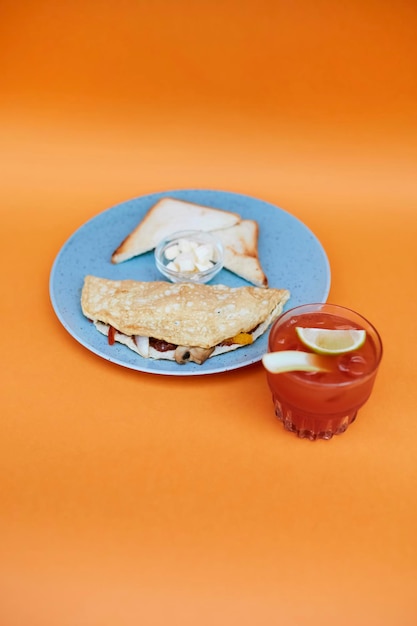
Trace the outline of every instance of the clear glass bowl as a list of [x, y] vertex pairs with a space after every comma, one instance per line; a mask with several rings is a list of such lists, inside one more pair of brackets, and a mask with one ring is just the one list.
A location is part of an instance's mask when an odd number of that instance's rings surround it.
[[[167, 278], [173, 282], [187, 282], [206, 283], [213, 279], [216, 274], [222, 269], [223, 265], [224, 252], [222, 243], [210, 232], [190, 230], [176, 232], [162, 240], [155, 249], [155, 261], [157, 269]], [[173, 268], [172, 263], [177, 261], [179, 257], [171, 258], [174, 246], [180, 246], [184, 241], [191, 242], [191, 245], [204, 246], [208, 246], [208, 248], [200, 248], [200, 252], [205, 252], [207, 249], [212, 250], [211, 260], [212, 266], [206, 269], [199, 269], [192, 263], [193, 267], [189, 270], [178, 270]], [[190, 252], [194, 259], [194, 254]]]

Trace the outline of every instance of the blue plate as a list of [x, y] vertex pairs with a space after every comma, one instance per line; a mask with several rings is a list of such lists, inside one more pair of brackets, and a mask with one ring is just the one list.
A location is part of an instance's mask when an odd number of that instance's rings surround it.
[[[109, 361], [134, 370], [158, 374], [184, 376], [219, 373], [237, 369], [260, 361], [267, 348], [267, 332], [253, 344], [207, 360], [203, 365], [191, 364], [179, 365], [172, 361], [145, 359], [121, 344], [109, 345], [106, 338], [83, 316], [80, 305], [80, 296], [85, 274], [112, 279], [133, 279], [143, 281], [163, 280], [155, 267], [153, 251], [117, 265], [111, 263], [111, 255], [121, 242], [136, 226], [152, 206], [162, 197], [171, 197], [237, 213], [243, 218], [256, 220], [259, 225], [259, 253], [261, 262], [271, 287], [290, 289], [291, 297], [284, 309], [307, 303], [326, 301], [330, 287], [330, 269], [327, 257], [320, 243], [312, 232], [295, 217], [279, 208], [263, 201], [243, 195], [228, 192], [209, 190], [175, 190], [143, 196], [115, 206], [99, 214], [80, 227], [66, 242], [56, 257], [50, 276], [50, 298], [57, 317], [69, 333], [80, 343], [92, 352]], [[249, 284], [224, 268], [211, 282], [235, 286], [241, 286]]]

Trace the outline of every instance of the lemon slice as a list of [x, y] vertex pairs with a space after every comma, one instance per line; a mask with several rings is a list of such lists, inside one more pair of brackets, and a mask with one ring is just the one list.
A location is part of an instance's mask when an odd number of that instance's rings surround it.
[[318, 354], [335, 355], [346, 353], [357, 349], [364, 344], [366, 337], [366, 331], [357, 329], [338, 330], [334, 330], [318, 328], [310, 328], [296, 327], [296, 332], [302, 343]]
[[311, 372], [330, 371], [325, 358], [315, 354], [299, 351], [279, 351], [264, 354], [262, 358], [262, 362], [266, 370], [272, 373], [282, 373], [292, 371], [304, 371]]

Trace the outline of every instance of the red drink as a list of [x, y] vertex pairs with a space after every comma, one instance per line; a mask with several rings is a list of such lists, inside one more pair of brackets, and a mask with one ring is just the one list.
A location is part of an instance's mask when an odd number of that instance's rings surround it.
[[276, 414], [286, 429], [310, 440], [321, 439], [330, 439], [333, 435], [342, 433], [356, 417], [358, 409], [365, 403], [370, 396], [382, 354], [382, 344], [378, 333], [370, 323], [358, 314], [346, 308], [327, 304], [313, 304], [297, 307], [281, 315], [272, 327], [269, 336], [268, 351], [299, 350], [306, 352], [311, 350], [300, 341], [295, 330], [296, 326], [303, 327], [332, 329], [364, 329], [366, 333], [365, 343], [356, 350], [342, 354], [325, 357], [330, 371], [316, 372], [294, 371], [276, 374], [267, 371], [267, 380], [272, 393]]

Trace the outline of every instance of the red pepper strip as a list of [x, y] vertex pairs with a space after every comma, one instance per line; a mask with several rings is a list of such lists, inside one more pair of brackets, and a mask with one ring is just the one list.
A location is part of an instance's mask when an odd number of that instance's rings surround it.
[[115, 328], [110, 325], [109, 327], [108, 336], [108, 341], [109, 345], [113, 345], [115, 342]]

